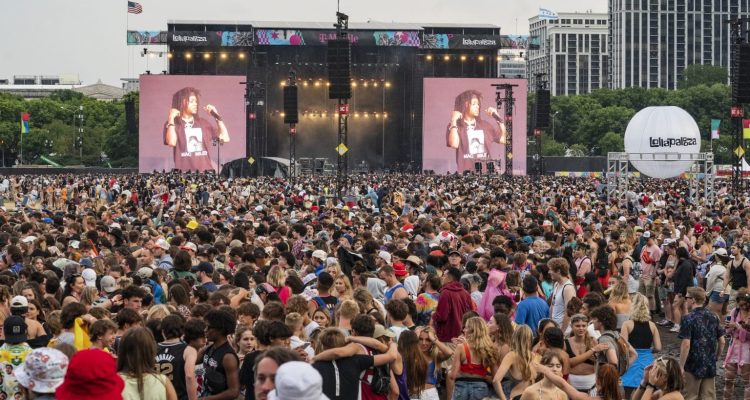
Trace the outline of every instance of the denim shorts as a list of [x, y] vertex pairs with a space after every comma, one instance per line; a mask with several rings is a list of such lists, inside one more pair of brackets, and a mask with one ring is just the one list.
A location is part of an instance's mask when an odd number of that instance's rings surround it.
[[481, 400], [493, 394], [490, 391], [487, 383], [478, 381], [462, 381], [460, 379], [456, 381], [453, 396], [453, 400]]
[[713, 302], [721, 305], [728, 301], [729, 297], [728, 295], [720, 296], [720, 292], [715, 291], [711, 291], [709, 299]]

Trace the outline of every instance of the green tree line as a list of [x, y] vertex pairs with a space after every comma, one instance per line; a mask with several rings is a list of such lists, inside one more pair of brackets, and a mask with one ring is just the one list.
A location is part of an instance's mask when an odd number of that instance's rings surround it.
[[[702, 151], [714, 151], [716, 163], [724, 164], [731, 162], [732, 141], [732, 122], [730, 116], [731, 91], [723, 68], [710, 66], [689, 66], [684, 73], [685, 78], [680, 81], [676, 90], [635, 88], [619, 89], [599, 89], [589, 94], [569, 96], [556, 96], [551, 99], [551, 115], [555, 115], [554, 120], [554, 139], [552, 126], [553, 118], [550, 119], [550, 128], [545, 130], [542, 137], [542, 153], [548, 156], [577, 155], [594, 155], [605, 156], [609, 152], [624, 151], [624, 134], [630, 119], [641, 109], [651, 106], [676, 106], [684, 109], [694, 118], [701, 132], [702, 142]], [[710, 143], [710, 123], [712, 119], [721, 119], [721, 138]]]
[[[60, 90], [45, 98], [29, 100], [13, 95], [0, 92], [0, 148], [5, 166], [14, 165], [22, 154], [24, 164], [43, 164], [42, 155], [62, 165], [106, 166], [119, 167], [138, 167], [138, 135], [127, 132], [125, 117], [125, 102], [129, 99], [135, 99], [137, 117], [138, 92], [128, 93], [122, 101], [102, 102], [70, 90]], [[20, 118], [23, 111], [30, 114], [30, 132], [21, 136]], [[82, 147], [77, 146], [78, 129], [83, 126]], [[83, 114], [82, 124], [80, 118]]]

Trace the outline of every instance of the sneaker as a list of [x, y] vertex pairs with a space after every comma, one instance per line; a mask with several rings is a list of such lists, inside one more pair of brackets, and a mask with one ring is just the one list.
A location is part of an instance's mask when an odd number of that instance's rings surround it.
[[658, 322], [657, 321], [657, 325], [664, 326], [668, 326], [674, 323], [671, 322], [671, 321], [664, 319]]
[[680, 331], [680, 325], [678, 324], [674, 324], [674, 325], [670, 330], [670, 332], [677, 333]]

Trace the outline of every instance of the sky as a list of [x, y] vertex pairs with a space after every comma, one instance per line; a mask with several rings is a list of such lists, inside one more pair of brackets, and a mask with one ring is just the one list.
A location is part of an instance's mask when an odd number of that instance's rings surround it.
[[[49, 75], [76, 74], [84, 84], [92, 84], [98, 81], [121, 87], [121, 78], [136, 77], [147, 69], [157, 72], [166, 69], [166, 58], [141, 57], [139, 53], [144, 46], [126, 46], [126, 30], [166, 30], [167, 22], [173, 20], [224, 21], [335, 21], [336, 0], [138, 0], [143, 8], [143, 14], [127, 14], [127, 0], [2, 0], [3, 10], [0, 14], [0, 29], [3, 39], [0, 43], [0, 79], [11, 79], [15, 75]], [[382, 22], [494, 24], [499, 25], [503, 34], [528, 34], [528, 18], [537, 14], [540, 6], [558, 12], [607, 12], [607, 0], [513, 0], [380, 0], [374, 1], [352, 0], [340, 0], [341, 10], [350, 16], [350, 22], [378, 21]], [[150, 51], [164, 51], [166, 46], [151, 46]]]

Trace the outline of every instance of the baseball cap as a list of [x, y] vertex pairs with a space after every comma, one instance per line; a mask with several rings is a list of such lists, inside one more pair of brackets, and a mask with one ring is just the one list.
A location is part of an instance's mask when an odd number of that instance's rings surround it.
[[212, 274], [214, 270], [213, 266], [211, 263], [207, 262], [204, 261], [193, 267], [192, 267], [191, 271], [194, 272], [203, 272], [208, 274]]
[[408, 272], [406, 266], [403, 262], [399, 261], [397, 261], [393, 263], [393, 265], [394, 275], [398, 277], [408, 276]]
[[26, 297], [22, 296], [19, 295], [12, 298], [10, 306], [12, 308], [21, 308], [28, 307], [28, 301]]
[[100, 285], [102, 290], [107, 293], [111, 293], [115, 291], [116, 289], [116, 281], [114, 277], [107, 275], [102, 277], [100, 281]]
[[649, 231], [645, 231], [642, 236], [647, 239], [651, 237], [651, 232]]
[[169, 250], [170, 246], [169, 244], [165, 239], [161, 238], [155, 242], [155, 244], [156, 246], [164, 250]]
[[[717, 248], [712, 254], [713, 256], [728, 257], [728, 253], [726, 249], [724, 248]], [[14, 299], [15, 301], [15, 298]]]
[[320, 373], [308, 363], [299, 361], [284, 362], [278, 369], [275, 378], [275, 389], [269, 393], [269, 400], [328, 400], [328, 397], [322, 392], [323, 381]]
[[93, 267], [93, 261], [91, 260], [92, 259], [87, 257], [85, 258], [80, 259], [79, 264], [84, 267], [89, 268]]
[[412, 263], [417, 266], [420, 267], [423, 265], [422, 260], [418, 257], [414, 255], [411, 255], [407, 257], [405, 261]]
[[181, 248], [181, 249], [186, 250], [190, 250], [194, 252], [197, 252], [197, 247], [194, 243], [190, 242], [186, 242]]
[[392, 261], [392, 257], [390, 253], [386, 251], [382, 250], [378, 252], [378, 257], [382, 258], [386, 263], [386, 264], [390, 265]]
[[312, 252], [312, 257], [321, 260], [321, 261], [326, 260], [327, 256], [327, 254], [325, 251], [321, 250], [316, 250]]
[[69, 361], [67, 356], [57, 349], [46, 347], [42, 347], [33, 350], [27, 355], [23, 363], [15, 368], [13, 373], [17, 381], [23, 386], [32, 390], [37, 393], [54, 393], [57, 388], [62, 384], [68, 367]]
[[153, 269], [148, 267], [143, 267], [139, 269], [137, 273], [141, 278], [150, 279], [153, 273]]
[[81, 275], [84, 280], [86, 286], [93, 287], [97, 286], [96, 285], [96, 273], [93, 269], [89, 268], [87, 268], [83, 270]]
[[395, 333], [391, 331], [386, 329], [383, 325], [379, 324], [376, 324], [375, 327], [373, 334], [373, 338], [377, 339], [383, 336], [390, 337], [388, 338], [393, 338], [395, 337]]
[[98, 349], [87, 349], [76, 352], [71, 359], [62, 384], [55, 391], [57, 400], [122, 400], [122, 391], [125, 385], [123, 379], [118, 375], [115, 360], [110, 354]]
[[9, 344], [17, 344], [25, 342], [27, 339], [27, 325], [23, 316], [13, 315], [5, 319], [4, 326], [4, 330], [5, 342]]

